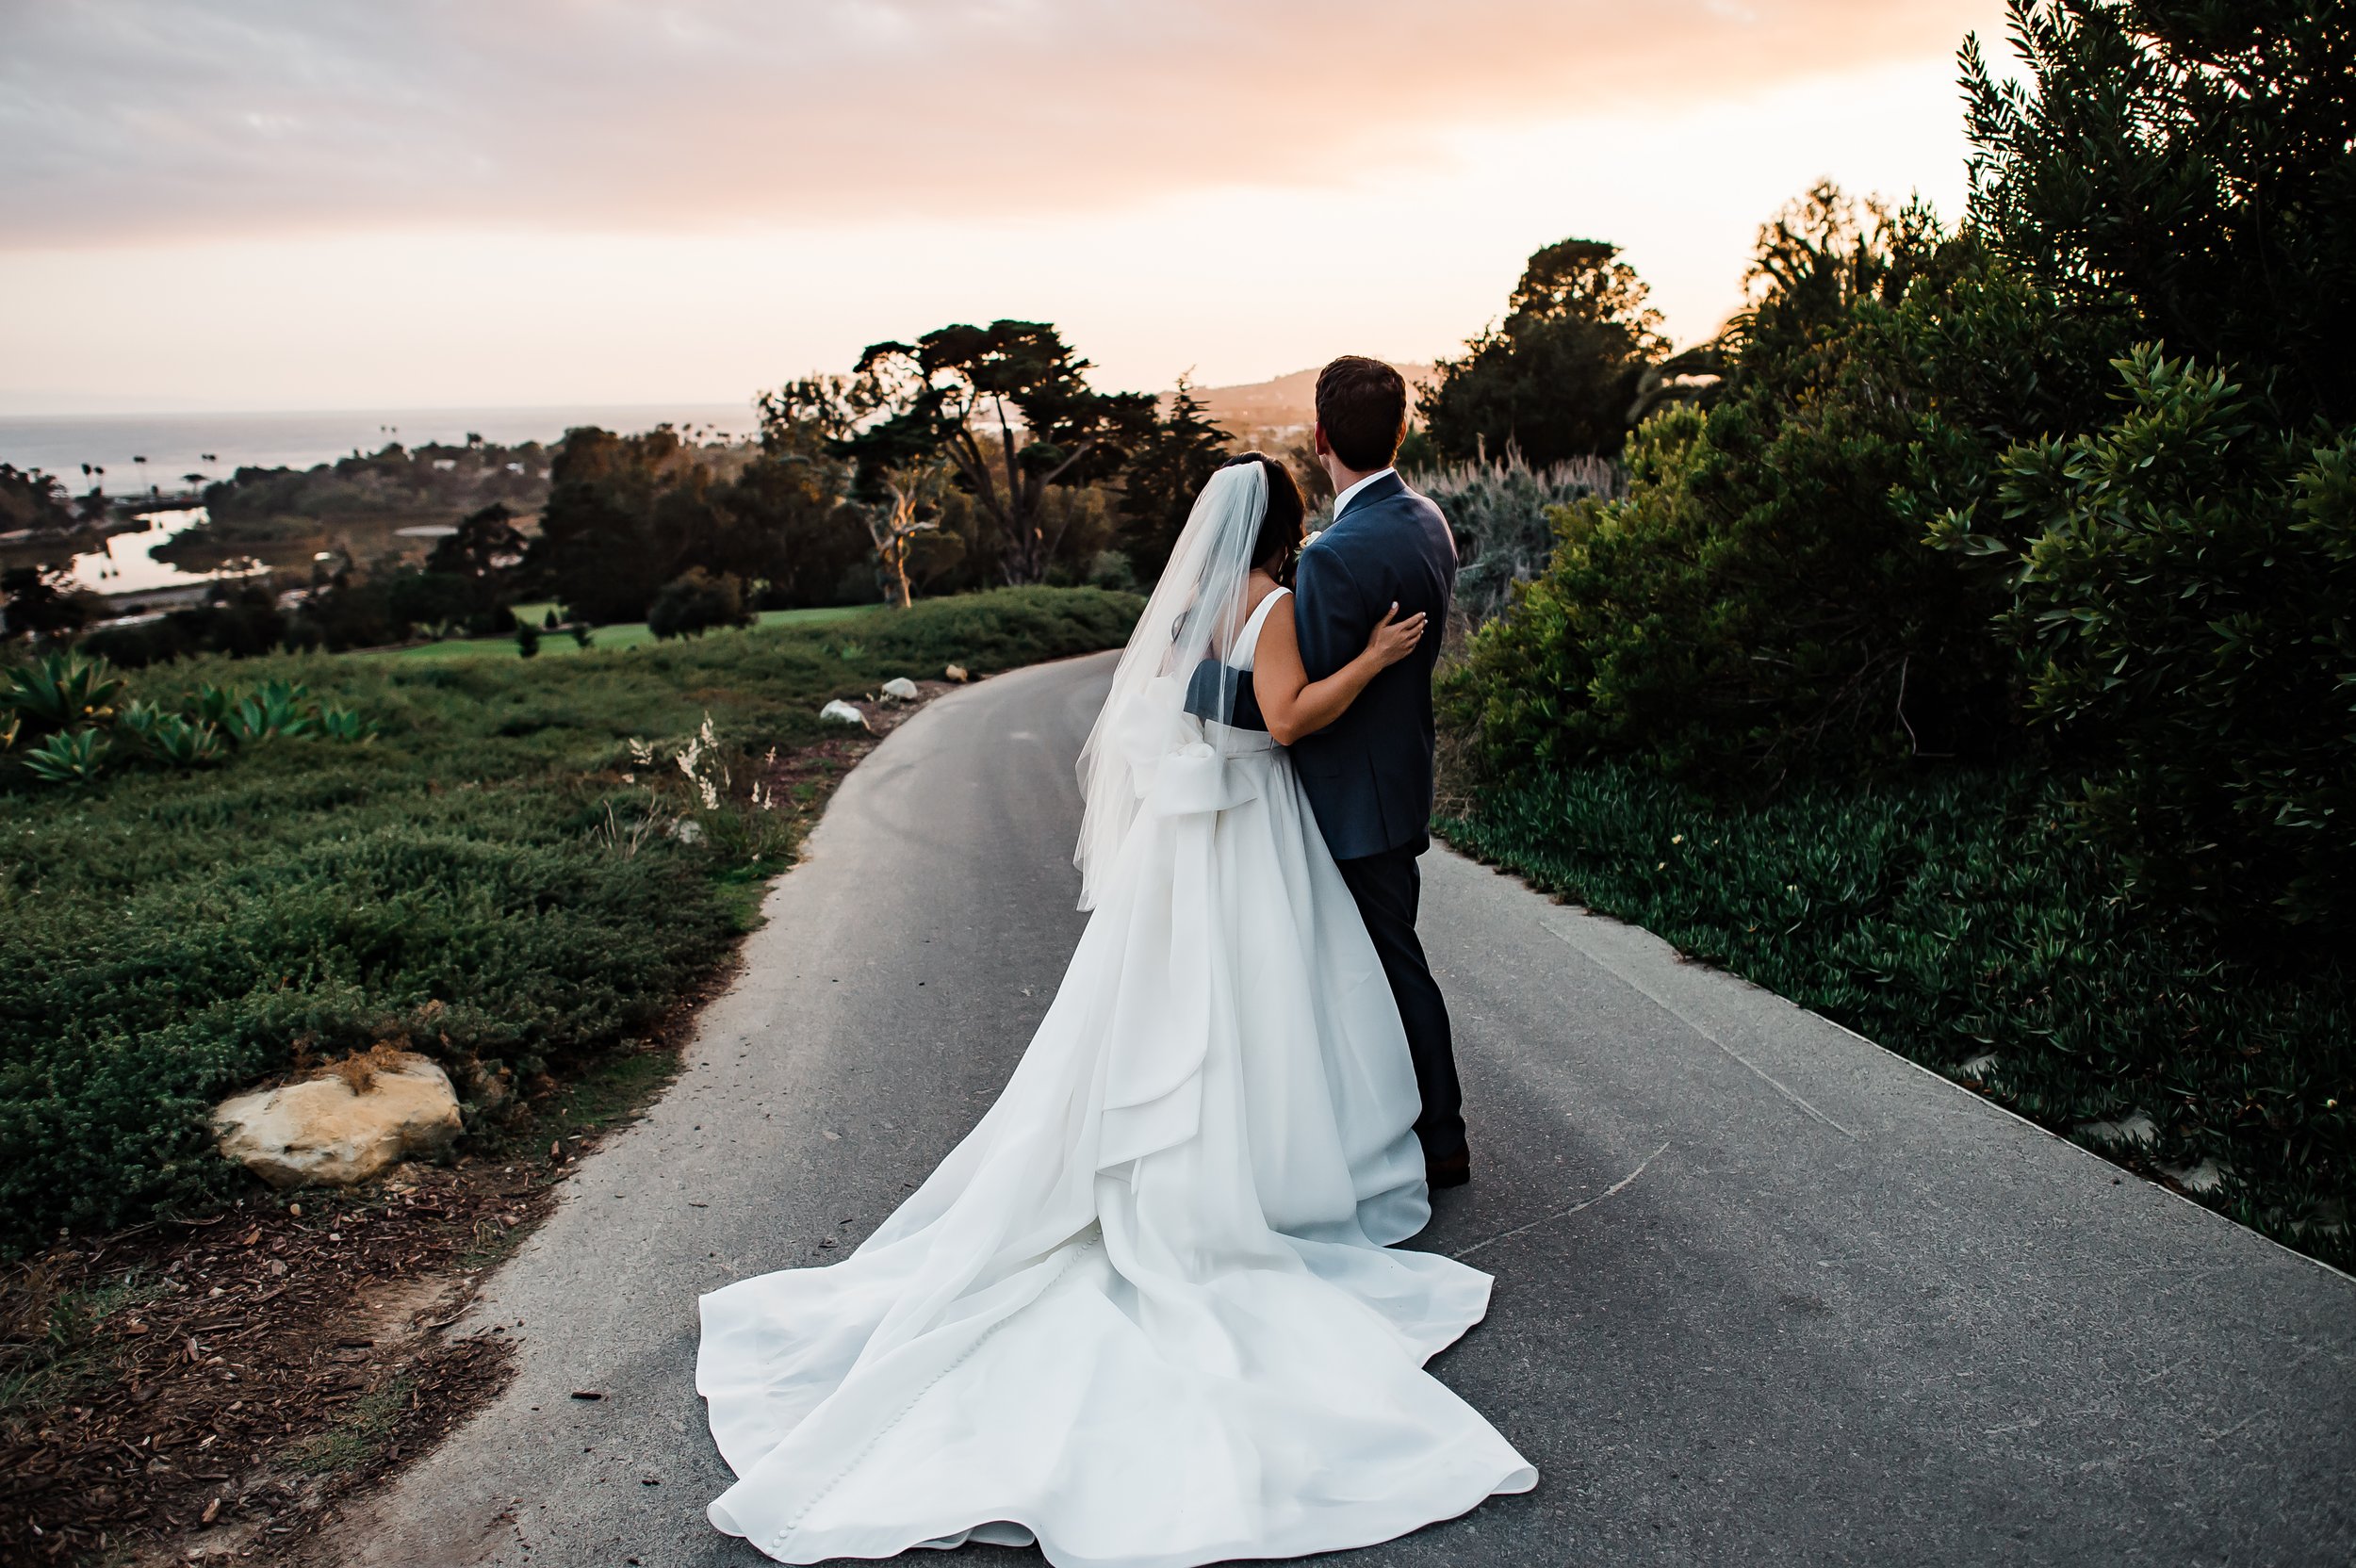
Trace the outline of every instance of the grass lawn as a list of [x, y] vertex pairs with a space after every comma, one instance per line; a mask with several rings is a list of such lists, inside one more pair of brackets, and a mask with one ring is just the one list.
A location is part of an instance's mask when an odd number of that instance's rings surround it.
[[[936, 677], [953, 661], [977, 674], [1119, 645], [1141, 606], [1132, 595], [1029, 588], [871, 610], [587, 657], [436, 659], [315, 654], [155, 665], [134, 676], [132, 694], [170, 700], [200, 683], [292, 679], [376, 721], [381, 734], [363, 743], [278, 737], [203, 772], [122, 767], [85, 786], [45, 785], [10, 767], [0, 783], [0, 1254], [164, 1213], [202, 1211], [250, 1182], [213, 1151], [206, 1115], [222, 1095], [314, 1060], [392, 1039], [437, 1056], [472, 1101], [499, 1076], [564, 1075], [646, 1029], [722, 959], [753, 918], [761, 884], [789, 862], [799, 820], [795, 800], [751, 797], [772, 757], [836, 732], [816, 717], [827, 698], [868, 694], [892, 676]], [[709, 719], [713, 743], [697, 748], [710, 803], [674, 763]]]
[[1747, 808], [1717, 803], [1633, 768], [1599, 766], [1481, 792], [1468, 812], [1437, 825], [1453, 845], [1566, 899], [1644, 926], [1679, 948], [1815, 1010], [2135, 1169], [2163, 1178], [2247, 1224], [2343, 1267], [2356, 1263], [2348, 1219], [2356, 1193], [2356, 972], [2328, 953], [2299, 963], [2233, 956], [2209, 927], [2171, 921], [2129, 900], [2118, 868], [2066, 832], [2058, 785], [2028, 776], [1958, 772], [1886, 785], [1811, 785]]
[[[364, 651], [358, 657], [407, 660], [435, 660], [520, 657], [514, 637], [452, 639], [391, 649]], [[567, 633], [543, 633], [536, 657], [565, 657], [586, 652], [619, 652], [652, 645], [658, 642], [645, 623], [627, 623], [597, 628], [590, 649], [582, 649]], [[851, 606], [761, 612], [753, 631], [786, 627], [818, 627], [869, 614], [874, 607]], [[550, 605], [515, 606], [518, 617], [538, 627]]]

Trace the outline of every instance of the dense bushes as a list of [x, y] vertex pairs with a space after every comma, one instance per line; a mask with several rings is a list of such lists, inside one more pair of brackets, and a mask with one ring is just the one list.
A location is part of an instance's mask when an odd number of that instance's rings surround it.
[[2292, 422], [2356, 420], [2356, 29], [2337, 0], [2009, 0], [2010, 30], [2027, 74], [2025, 86], [1997, 80], [1985, 69], [1976, 41], [1964, 49], [1968, 128], [1974, 147], [1972, 219], [1992, 248], [2071, 312], [2123, 318], [2135, 335], [2264, 384]]
[[1816, 190], [1762, 231], [1748, 307], [1720, 344], [1724, 378], [1706, 403], [1658, 412], [1630, 437], [1627, 495], [1555, 508], [1556, 553], [1446, 678], [1442, 706], [1471, 799], [1458, 840], [1951, 1068], [1970, 1037], [2004, 1064], [1986, 1086], [2059, 1128], [2142, 1110], [2180, 1169], [2206, 1158], [2231, 1172], [2213, 1199], [2306, 1246], [2346, 1250], [2344, 1224], [2352, 1148], [2337, 1103], [2356, 1102], [2348, 929], [2356, 900], [2356, 461], [2346, 354], [2356, 175], [2347, 25], [2293, 4], [2221, 7], [2199, 0], [2016, 0], [2012, 19], [2031, 86], [1998, 86], [1966, 48], [1975, 189], [1961, 230]]
[[[2070, 831], [2065, 786], [2026, 774], [1963, 771], [1867, 787], [1839, 781], [1797, 787], [1769, 803], [1739, 808], [1627, 764], [1601, 764], [1483, 792], [1476, 816], [1441, 824], [1449, 841], [1573, 901], [1644, 925], [1684, 951], [1745, 976], [1919, 1061], [1979, 1086], [2021, 1112], [2150, 1171], [2174, 1172], [2242, 1220], [2345, 1266], [2356, 1258], [2347, 1225], [2356, 1168], [2356, 978], [2344, 972], [2282, 976], [2217, 962], [2205, 938], [2117, 897], [2120, 868]], [[2148, 1144], [2104, 1131], [2150, 1121]]]
[[[1497, 780], [1617, 756], [1736, 792], [1926, 763], [2034, 757], [2084, 781], [2072, 820], [2122, 851], [2137, 893], [2228, 924], [2250, 916], [2301, 924], [2344, 918], [2356, 826], [2344, 792], [2350, 727], [2347, 434], [2323, 422], [2346, 402], [2315, 347], [2347, 254], [2312, 242], [2356, 215], [2356, 154], [2320, 152], [2308, 133], [2356, 123], [2320, 74], [2318, 35], [2278, 6], [2276, 41], [2211, 7], [2077, 4], [2016, 6], [2016, 28], [2042, 95], [1990, 86], [1967, 50], [1979, 162], [1971, 221], [1950, 237], [1922, 211], [1853, 213], [1832, 191], [1817, 190], [1762, 232], [1751, 305], [1726, 339], [1726, 380], [1711, 406], [1656, 415], [1630, 442], [1628, 496], [1558, 511], [1559, 553], [1513, 614], [1482, 630], [1447, 696], [1469, 760]], [[2272, 327], [2216, 285], [2231, 258], [2289, 270], [2267, 286], [2285, 305]], [[2225, 59], [2280, 100], [2264, 110], [2216, 91], [2207, 72]], [[2231, 363], [2177, 363], [2140, 335], [2160, 327], [2233, 355]], [[2273, 179], [2295, 210], [2266, 210]]]
[[[2019, 565], [2006, 626], [2026, 652], [2029, 709], [2092, 769], [2081, 805], [2086, 824], [2124, 854], [2137, 891], [2215, 917], [2267, 903], [2294, 923], [2343, 926], [2356, 917], [2356, 433], [2294, 433], [2228, 376], [2141, 351], [2121, 363], [2130, 401], [2116, 421], [2094, 433], [2023, 446], [2007, 456], [1997, 496], [2002, 515], [2042, 525]], [[2013, 547], [1948, 521], [1936, 537], [1966, 552], [2010, 560]]]
[[1560, 554], [1511, 616], [1483, 631], [1448, 696], [1458, 724], [1477, 734], [1476, 758], [1496, 772], [1640, 753], [1688, 777], [1755, 786], [1794, 774], [1852, 772], [1922, 757], [1993, 760], [2009, 747], [2012, 664], [1992, 629], [2004, 589], [1924, 545], [1928, 516], [1984, 496], [2009, 442], [2068, 427], [2101, 375], [2102, 329], [2065, 318], [1972, 240], [1946, 237], [1924, 212], [1863, 211], [1821, 188], [1763, 231], [1754, 277], [1765, 286], [1733, 340], [1729, 384], [1711, 408], [1674, 405], [1641, 427], [1628, 447], [1629, 494], [1559, 511]]
[[[285, 736], [213, 772], [126, 772], [83, 790], [15, 785], [0, 861], [0, 1249], [206, 1203], [244, 1180], [211, 1151], [205, 1112], [224, 1093], [317, 1057], [399, 1036], [447, 1062], [463, 1086], [503, 1065], [526, 1076], [641, 1029], [722, 953], [753, 907], [758, 881], [777, 866], [781, 828], [749, 805], [750, 757], [820, 737], [819, 703], [958, 662], [978, 672], [1117, 645], [1138, 610], [1133, 596], [1033, 589], [929, 603], [810, 630], [756, 630], [563, 660], [432, 662], [282, 654], [235, 673], [300, 683], [378, 720], [379, 740], [360, 748]], [[676, 768], [635, 766], [629, 743], [682, 748], [709, 715], [735, 781], [700, 833], [672, 836], [661, 828], [701, 803], [648, 792], [686, 788]], [[126, 696], [163, 703], [228, 668], [204, 662], [148, 671]]]

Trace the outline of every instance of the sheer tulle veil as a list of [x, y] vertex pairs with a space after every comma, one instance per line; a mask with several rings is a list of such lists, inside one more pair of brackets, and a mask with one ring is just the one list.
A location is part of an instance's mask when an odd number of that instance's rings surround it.
[[1222, 467], [1205, 483], [1115, 671], [1111, 690], [1079, 758], [1078, 768], [1085, 814], [1073, 858], [1083, 876], [1081, 909], [1092, 909], [1164, 758], [1203, 744], [1203, 717], [1225, 721], [1235, 690], [1227, 680], [1195, 683], [1196, 671], [1232, 646], [1247, 617], [1247, 584], [1252, 550], [1268, 504], [1267, 476], [1258, 461]]

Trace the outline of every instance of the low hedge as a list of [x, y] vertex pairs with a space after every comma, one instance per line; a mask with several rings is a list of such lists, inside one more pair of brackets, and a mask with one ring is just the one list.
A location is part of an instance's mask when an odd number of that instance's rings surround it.
[[978, 674], [1118, 645], [1141, 607], [1134, 596], [1035, 588], [937, 601], [823, 625], [714, 634], [693, 642], [564, 660], [417, 662], [319, 654], [157, 665], [135, 678], [131, 695], [164, 699], [204, 681], [292, 679], [376, 721], [381, 734], [366, 745], [279, 739], [205, 772], [120, 771], [83, 788], [41, 784], [16, 769], [0, 787], [8, 824], [0, 843], [0, 1251], [18, 1253], [55, 1234], [201, 1210], [247, 1181], [213, 1151], [205, 1116], [219, 1098], [293, 1066], [398, 1037], [444, 1059], [463, 1086], [503, 1068], [529, 1078], [645, 1028], [722, 956], [748, 920], [758, 882], [777, 869], [776, 833], [709, 832], [692, 841], [619, 830], [647, 811], [649, 771], [632, 764], [630, 741], [682, 746], [710, 716], [742, 796], [753, 756], [823, 736], [817, 707], [897, 676], [936, 677], [953, 661]]
[[[1522, 874], [1539, 889], [1648, 928], [1682, 951], [1762, 985], [1931, 1068], [1967, 1081], [2021, 1114], [2148, 1172], [2181, 1174], [2213, 1161], [2223, 1183], [2196, 1196], [2258, 1230], [2344, 1267], [2356, 1263], [2347, 1221], [2356, 1177], [2356, 972], [2340, 964], [2263, 970], [2219, 953], [2213, 932], [2133, 905], [2119, 862], [2070, 835], [2060, 787], [2025, 774], [1954, 773], [1898, 784], [1815, 784], [1763, 805], [1731, 806], [1632, 767], [1598, 765], [1483, 792], [1472, 814], [1443, 821], [1442, 835], [1467, 853]], [[2151, 1143], [2123, 1142], [2086, 1127], [2126, 1122], [2139, 1111], [2155, 1125]]]

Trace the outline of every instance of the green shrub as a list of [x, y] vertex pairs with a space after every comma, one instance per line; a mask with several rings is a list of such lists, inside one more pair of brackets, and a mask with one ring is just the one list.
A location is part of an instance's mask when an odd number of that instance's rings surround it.
[[1732, 971], [1934, 1069], [1969, 1079], [2021, 1114], [2064, 1133], [2144, 1113], [2158, 1131], [2140, 1152], [2080, 1135], [2149, 1168], [2186, 1169], [2213, 1160], [2227, 1179], [2206, 1200], [2279, 1238], [2346, 1266], [2356, 1254], [2345, 1226], [2356, 1176], [2356, 972], [2328, 964], [2291, 976], [2220, 960], [2207, 927], [2159, 920], [2121, 896], [2124, 874], [2115, 858], [2070, 831], [2067, 789], [2025, 775], [1962, 772], [1890, 784], [1809, 783], [1761, 806], [1731, 807], [1639, 768], [1608, 764], [1485, 792], [1474, 814], [1440, 825], [1449, 841], [1554, 893], [1650, 929], [1682, 951]]
[[1971, 532], [1968, 514], [1951, 514], [1935, 532], [1950, 547], [2014, 564], [2015, 604], [2006, 621], [2026, 653], [2030, 714], [2054, 727], [2092, 771], [2077, 809], [2095, 833], [2122, 851], [2136, 889], [2220, 922], [2267, 908], [2295, 922], [2336, 926], [2356, 916], [2356, 433], [2285, 432], [2266, 403], [2217, 371], [2200, 369], [2145, 347], [2120, 362], [2129, 402], [2114, 422], [2089, 434], [2026, 445], [2007, 456], [1995, 506], [1981, 509], [2027, 543]]
[[1764, 233], [1755, 273], [1772, 284], [1741, 325], [1728, 384], [1712, 407], [1671, 406], [1630, 436], [1627, 497], [1557, 509], [1558, 553], [1504, 614], [1481, 629], [1444, 692], [1445, 707], [1486, 776], [1520, 776], [1606, 757], [1642, 757], [1679, 776], [1758, 787], [1784, 778], [1880, 768], [1922, 758], [1999, 759], [2013, 742], [2012, 661], [1991, 623], [2006, 603], [2004, 587], [1925, 543], [1928, 518], [1984, 496], [2013, 439], [2082, 427], [2101, 402], [2095, 353], [2107, 326], [2070, 320], [1968, 239], [1945, 239], [1924, 212], [1856, 214], [1835, 192], [1819, 189]]
[[2345, 426], [2356, 412], [2356, 94], [2349, 90], [2351, 28], [2345, 6], [2301, 0], [2007, 0], [2007, 34], [2022, 69], [2006, 78], [1987, 70], [1975, 39], [1963, 51], [1967, 130], [1974, 146], [1972, 218], [1988, 243], [2073, 312], [2124, 317], [2131, 336], [2161, 341], [2252, 384], [2267, 384], [2294, 425], [2317, 416]]
[[706, 630], [748, 626], [757, 618], [746, 605], [744, 581], [733, 575], [711, 573], [696, 565], [666, 584], [654, 597], [646, 614], [648, 629], [658, 640], [699, 635]]
[[[57, 1231], [112, 1228], [157, 1211], [188, 1213], [242, 1189], [246, 1177], [213, 1152], [205, 1117], [220, 1097], [317, 1058], [401, 1037], [457, 1070], [507, 1064], [528, 1078], [644, 1029], [721, 956], [752, 914], [748, 888], [779, 865], [779, 824], [749, 814], [750, 756], [823, 737], [817, 707], [899, 675], [933, 676], [953, 661], [981, 673], [1117, 645], [1136, 618], [1137, 599], [1093, 591], [1017, 590], [862, 616], [859, 659], [834, 658], [812, 630], [761, 629], [537, 663], [282, 655], [237, 666], [276, 690], [318, 693], [322, 730], [335, 712], [367, 712], [382, 732], [372, 745], [336, 744], [324, 734], [286, 734], [210, 772], [118, 771], [81, 790], [0, 783], [9, 825], [0, 860], [0, 1250], [23, 1250]], [[633, 739], [676, 750], [693, 741], [708, 714], [734, 767], [734, 792], [695, 841], [610, 828], [644, 812], [644, 787], [624, 782]], [[220, 684], [225, 660], [141, 673], [128, 694], [154, 707], [188, 702], [196, 724], [224, 720], [250, 697]]]

